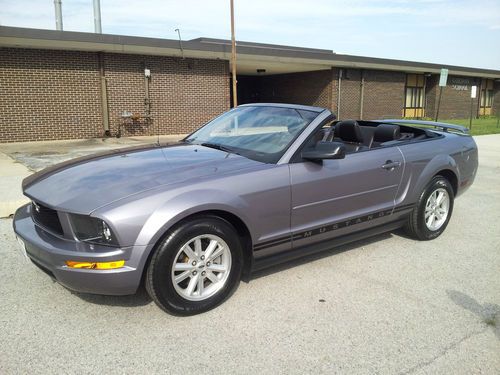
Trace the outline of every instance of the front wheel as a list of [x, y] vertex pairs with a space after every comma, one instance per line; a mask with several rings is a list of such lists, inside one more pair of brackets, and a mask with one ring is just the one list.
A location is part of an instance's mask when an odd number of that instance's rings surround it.
[[178, 315], [191, 315], [203, 312], [215, 307], [226, 299], [237, 287], [241, 278], [242, 264], [242, 251], [238, 236], [232, 225], [225, 220], [212, 216], [204, 216], [185, 222], [169, 233], [156, 249], [149, 264], [146, 276], [146, 289], [155, 303], [168, 312]]
[[453, 189], [449, 181], [445, 178], [441, 176], [435, 176], [424, 190], [420, 197], [416, 207], [410, 216], [406, 224], [405, 228], [408, 234], [420, 240], [430, 240], [435, 238], [443, 233], [449, 221], [453, 210], [454, 198], [454, 194]]

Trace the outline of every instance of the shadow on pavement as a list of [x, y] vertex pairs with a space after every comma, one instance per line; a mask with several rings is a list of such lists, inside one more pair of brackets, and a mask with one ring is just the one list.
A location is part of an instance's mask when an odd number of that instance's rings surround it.
[[[246, 282], [302, 265], [310, 262], [358, 248], [370, 245], [370, 244], [390, 238], [394, 235], [405, 237], [403, 230], [396, 230], [394, 231], [381, 234], [365, 239], [317, 253], [312, 254], [258, 271], [252, 273], [249, 279], [247, 278], [241, 281]], [[74, 295], [88, 302], [101, 305], [128, 307], [140, 306], [144, 306], [152, 302], [152, 301], [142, 284], [136, 294], [127, 296], [113, 296], [97, 295], [73, 292]]]
[[390, 238], [394, 235], [400, 235], [400, 231], [396, 229], [396, 231], [384, 233], [365, 239], [356, 241], [348, 244], [335, 247], [330, 250], [327, 250], [312, 254], [280, 264], [254, 272], [251, 275], [250, 280], [260, 278], [298, 266], [327, 257], [365, 246], [366, 246], [379, 241]]
[[[333, 255], [368, 245], [375, 242], [390, 238], [393, 234], [389, 232], [366, 239], [354, 242], [350, 244], [340, 246], [332, 249], [317, 253], [294, 260], [270, 267], [252, 274], [249, 280], [242, 281], [249, 281], [298, 266]], [[127, 296], [111, 296], [80, 293], [72, 291], [74, 295], [87, 302], [100, 305], [127, 307], [135, 307], [149, 305], [152, 301], [142, 284], [136, 294]], [[399, 234], [399, 231], [393, 232]]]
[[500, 340], [500, 306], [496, 304], [485, 303], [484, 305], [479, 304], [475, 299], [461, 292], [453, 290], [447, 290], [446, 292], [449, 297], [454, 303], [463, 308], [473, 313], [478, 317], [485, 323], [492, 328], [497, 338]]
[[87, 302], [100, 305], [114, 306], [125, 307], [135, 307], [144, 306], [149, 304], [153, 301], [149, 296], [144, 287], [141, 286], [135, 295], [118, 296], [96, 295], [92, 294], [80, 293], [72, 291], [72, 294]]

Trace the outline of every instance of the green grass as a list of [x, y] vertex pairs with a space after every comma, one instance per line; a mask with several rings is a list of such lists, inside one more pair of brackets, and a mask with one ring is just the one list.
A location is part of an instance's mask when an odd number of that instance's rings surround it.
[[[472, 120], [472, 124], [471, 135], [477, 135], [496, 134], [500, 133], [500, 126], [498, 117], [488, 116], [489, 117], [478, 118]], [[444, 119], [440, 119], [437, 121], [460, 125], [469, 128], [469, 119], [456, 119], [450, 120]]]
[[490, 316], [492, 317], [488, 317], [484, 318], [484, 322], [488, 325], [494, 327], [496, 327], [497, 323], [495, 317], [496, 316]]

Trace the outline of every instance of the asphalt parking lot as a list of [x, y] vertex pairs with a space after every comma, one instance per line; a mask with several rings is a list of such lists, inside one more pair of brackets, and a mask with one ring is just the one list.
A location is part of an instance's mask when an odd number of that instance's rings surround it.
[[167, 315], [154, 305], [143, 291], [134, 296], [120, 297], [93, 296], [73, 293], [54, 283], [43, 273], [23, 260], [12, 232], [10, 219], [0, 219], [0, 349], [0, 373], [189, 373], [284, 373], [477, 374], [499, 374], [500, 368], [500, 135], [476, 137], [480, 150], [480, 166], [475, 185], [457, 200], [451, 222], [443, 235], [432, 242], [417, 242], [396, 231], [257, 274], [250, 283], [242, 283], [236, 293], [223, 306], [204, 314], [184, 319]]

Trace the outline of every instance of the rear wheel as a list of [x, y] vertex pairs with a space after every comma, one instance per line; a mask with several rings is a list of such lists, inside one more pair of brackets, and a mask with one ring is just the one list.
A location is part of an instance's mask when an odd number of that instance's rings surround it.
[[169, 233], [166, 237], [158, 246], [153, 255], [146, 274], [146, 288], [151, 297], [160, 307], [168, 312], [178, 315], [191, 315], [203, 312], [215, 307], [231, 295], [238, 285], [240, 280], [242, 268], [242, 251], [238, 236], [231, 224], [217, 217], [211, 216], [204, 216], [185, 222]]
[[450, 182], [445, 178], [438, 175], [433, 178], [421, 195], [416, 207], [410, 216], [406, 224], [405, 228], [408, 234], [420, 240], [430, 240], [439, 236], [445, 229], [450, 219], [453, 210], [454, 198], [454, 193]]

